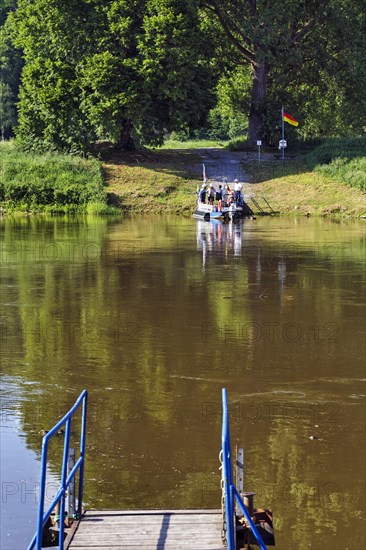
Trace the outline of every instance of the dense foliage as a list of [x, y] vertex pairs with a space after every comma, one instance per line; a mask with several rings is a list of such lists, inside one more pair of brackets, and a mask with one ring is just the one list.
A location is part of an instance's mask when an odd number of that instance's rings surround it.
[[108, 209], [106, 205], [106, 195], [104, 191], [102, 173], [100, 163], [95, 159], [88, 160], [59, 153], [38, 154], [19, 152], [13, 142], [0, 144], [1, 171], [0, 184], [0, 201], [4, 209], [8, 211], [12, 210], [66, 212], [86, 212], [92, 210], [96, 212], [105, 213]]
[[8, 14], [16, 8], [16, 0], [1, 0], [0, 7], [0, 139], [8, 138], [12, 135], [12, 131], [17, 121], [16, 105], [19, 91], [20, 77], [22, 66], [21, 51], [15, 48], [12, 43], [8, 21]]
[[308, 0], [304, 2], [285, 0], [270, 2], [263, 0], [229, 0], [223, 3], [218, 0], [206, 0], [207, 9], [214, 14], [221, 25], [222, 31], [231, 45], [237, 63], [250, 67], [252, 79], [249, 113], [249, 139], [252, 145], [260, 138], [268, 142], [279, 137], [278, 127], [281, 122], [281, 105], [285, 104], [287, 110], [295, 115], [300, 122], [300, 131], [305, 138], [311, 135], [349, 135], [366, 131], [366, 101], [363, 92], [366, 82], [366, 68], [364, 57], [366, 46], [366, 0]]
[[351, 186], [366, 192], [366, 138], [356, 138], [354, 139], [338, 139], [328, 140], [312, 151], [307, 157], [307, 163], [312, 168], [335, 181], [346, 183]]
[[[87, 150], [96, 139], [108, 139], [126, 149], [138, 141], [158, 145], [172, 130], [185, 137], [233, 138], [248, 132], [251, 144], [259, 138], [271, 144], [279, 139], [281, 105], [300, 121], [299, 128], [287, 127], [288, 137], [341, 136], [361, 135], [366, 129], [366, 69], [364, 55], [366, 48], [366, 0], [309, 0], [302, 2], [291, 0], [229, 0], [223, 3], [215, 0], [34, 0], [2, 0], [0, 12], [0, 131], [7, 136], [16, 123], [15, 105], [19, 99], [18, 137], [26, 148], [44, 147], [74, 151]], [[23, 55], [24, 61], [20, 91], [18, 92]]]
[[125, 148], [132, 146], [131, 135], [132, 127], [142, 140], [151, 143], [161, 143], [165, 131], [186, 125], [191, 128], [202, 126], [208, 107], [213, 104], [213, 95], [209, 92], [212, 82], [212, 73], [208, 66], [210, 46], [199, 29], [197, 3], [193, 0], [189, 2], [146, 0], [114, 0], [101, 2], [97, 0], [37, 0], [31, 3], [26, 0], [19, 0], [18, 9], [13, 18], [15, 44], [23, 48], [25, 60], [20, 98], [19, 136], [24, 143], [39, 137], [49, 145], [69, 149], [85, 149], [92, 140], [103, 137], [119, 143]]

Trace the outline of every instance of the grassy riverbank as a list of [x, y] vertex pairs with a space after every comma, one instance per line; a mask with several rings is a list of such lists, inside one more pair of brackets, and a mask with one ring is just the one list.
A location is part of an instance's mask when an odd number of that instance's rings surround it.
[[[256, 159], [256, 153], [234, 153], [232, 162], [241, 163], [245, 176], [244, 192], [257, 198], [259, 203], [263, 204], [262, 197], [265, 197], [276, 211], [286, 214], [304, 214], [332, 216], [360, 217], [366, 213], [365, 195], [363, 189], [351, 188], [346, 179], [331, 179], [326, 170], [326, 165], [313, 163], [312, 167], [305, 155], [300, 155], [283, 163], [271, 154], [265, 155], [265, 160], [259, 165]], [[111, 153], [105, 156], [104, 167], [107, 188], [110, 192], [112, 202], [118, 207], [137, 212], [170, 212], [191, 214], [195, 207], [194, 197], [197, 186], [201, 184], [202, 156], [205, 150], [184, 150], [159, 150], [125, 154]], [[220, 150], [213, 150], [212, 157], [219, 165], [228, 162], [226, 158], [228, 151], [220, 161]]]
[[309, 153], [297, 153], [294, 159], [282, 161], [278, 159], [274, 160], [274, 155], [268, 155], [261, 164], [253, 160], [253, 154], [248, 156], [244, 164], [245, 170], [249, 175], [254, 195], [258, 197], [262, 195], [270, 202], [274, 209], [284, 213], [308, 213], [317, 215], [362, 216], [366, 214], [366, 138], [354, 138], [352, 139], [330, 139], [317, 146]]
[[102, 214], [110, 212], [111, 208], [107, 206], [101, 164], [98, 160], [71, 156], [56, 153], [40, 154], [25, 153], [18, 150], [13, 142], [0, 143], [0, 206], [3, 212], [42, 212], [65, 213], [91, 213]]
[[258, 162], [248, 159], [243, 165], [250, 178], [250, 185], [245, 185], [245, 192], [253, 195], [263, 205], [262, 197], [265, 197], [275, 211], [287, 214], [305, 214], [329, 216], [329, 215], [359, 217], [366, 214], [365, 194], [359, 189], [352, 188], [341, 181], [335, 181], [321, 171], [311, 170], [304, 159], [283, 162], [264, 161], [258, 166]]
[[209, 156], [210, 161], [222, 166], [226, 163], [237, 163], [244, 174], [244, 194], [253, 196], [263, 205], [262, 197], [266, 198], [274, 210], [287, 214], [333, 215], [358, 217], [366, 214], [364, 158], [356, 147], [342, 148], [342, 152], [348, 149], [349, 157], [342, 160], [336, 156], [339, 149], [333, 142], [330, 153], [328, 145], [307, 155], [298, 154], [294, 159], [283, 162], [270, 153], [264, 154], [259, 165], [254, 152], [231, 153], [222, 149], [193, 149], [194, 143], [189, 143], [191, 148], [144, 150], [138, 152], [124, 153], [107, 147], [99, 151], [102, 160], [84, 158], [58, 154], [37, 155], [18, 151], [13, 143], [0, 143], [0, 208], [8, 212], [107, 213], [114, 211], [173, 213], [191, 215], [195, 207], [195, 194], [202, 181], [202, 155]]
[[127, 211], [161, 213], [165, 212], [190, 214], [194, 209], [197, 186], [202, 184], [198, 171], [201, 161], [200, 156], [191, 151], [162, 150], [120, 153], [111, 150], [104, 153], [103, 157], [104, 161], [103, 167], [110, 203]]
[[336, 182], [341, 182], [360, 190], [366, 193], [366, 137], [349, 139], [343, 138], [327, 140], [306, 156], [307, 165], [313, 170]]

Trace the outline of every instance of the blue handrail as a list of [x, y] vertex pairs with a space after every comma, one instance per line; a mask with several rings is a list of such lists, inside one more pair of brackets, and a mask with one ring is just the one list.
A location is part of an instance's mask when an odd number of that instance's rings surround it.
[[[42, 446], [40, 483], [40, 490], [38, 512], [37, 530], [27, 550], [32, 550], [35, 546], [37, 550], [41, 550], [42, 546], [42, 538], [43, 530], [48, 518], [56, 506], [60, 501], [59, 543], [58, 548], [61, 550], [64, 545], [64, 531], [65, 501], [67, 489], [70, 483], [80, 469], [79, 480], [77, 517], [81, 517], [82, 509], [85, 452], [87, 406], [88, 393], [85, 389], [80, 395], [74, 405], [62, 419], [43, 437]], [[44, 511], [44, 505], [46, 485], [47, 457], [49, 440], [66, 424], [60, 485], [52, 502], [45, 513]], [[78, 459], [68, 476], [67, 474], [67, 463], [68, 459], [71, 430], [72, 417], [76, 411], [82, 405], [82, 410], [80, 440], [80, 454]]]
[[261, 550], [266, 550], [266, 547], [238, 491], [233, 482], [232, 467], [232, 462], [229, 421], [227, 391], [223, 387], [222, 392], [222, 475], [225, 504], [226, 536], [227, 540], [228, 550], [235, 550], [235, 531], [236, 527], [235, 516], [235, 508], [234, 504], [236, 499], [240, 507]]
[[225, 503], [225, 515], [227, 531], [226, 532], [228, 550], [235, 550], [234, 512], [234, 501], [230, 494], [230, 487], [233, 485], [232, 472], [231, 449], [228, 410], [227, 393], [225, 388], [223, 388], [222, 393], [222, 476], [224, 489]]

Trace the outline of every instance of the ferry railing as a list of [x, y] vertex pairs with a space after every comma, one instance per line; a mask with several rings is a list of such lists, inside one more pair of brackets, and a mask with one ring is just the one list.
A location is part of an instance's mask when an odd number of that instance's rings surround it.
[[[86, 430], [87, 408], [88, 393], [85, 389], [80, 395], [74, 405], [62, 419], [43, 437], [42, 446], [39, 502], [38, 509], [37, 530], [31, 542], [28, 547], [28, 550], [35, 548], [41, 550], [42, 546], [43, 529], [51, 513], [59, 502], [59, 543], [58, 548], [61, 550], [64, 545], [65, 513], [65, 501], [67, 490], [79, 469], [78, 504], [76, 514], [77, 519], [81, 516], [82, 508], [85, 454]], [[66, 424], [61, 473], [61, 481], [56, 494], [46, 512], [44, 510], [46, 487], [47, 460], [49, 440]], [[81, 419], [79, 458], [67, 475], [67, 469], [72, 421], [74, 414], [81, 406], [82, 410]]]
[[224, 496], [225, 507], [226, 537], [228, 550], [235, 550], [236, 542], [236, 536], [235, 499], [245, 518], [258, 545], [263, 550], [267, 549], [253, 521], [247, 508], [244, 503], [240, 494], [233, 482], [231, 446], [230, 437], [229, 418], [227, 392], [224, 387], [222, 390], [222, 477]]

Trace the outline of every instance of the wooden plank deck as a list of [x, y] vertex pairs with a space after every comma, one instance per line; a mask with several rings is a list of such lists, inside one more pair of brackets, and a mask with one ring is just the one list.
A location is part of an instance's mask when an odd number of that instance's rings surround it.
[[200, 550], [220, 550], [224, 548], [221, 538], [222, 520], [221, 510], [180, 510], [136, 511], [119, 511], [107, 510], [105, 511], [87, 511], [74, 531], [65, 542], [65, 547], [77, 550], [97, 549], [152, 550], [175, 550], [179, 549]]

